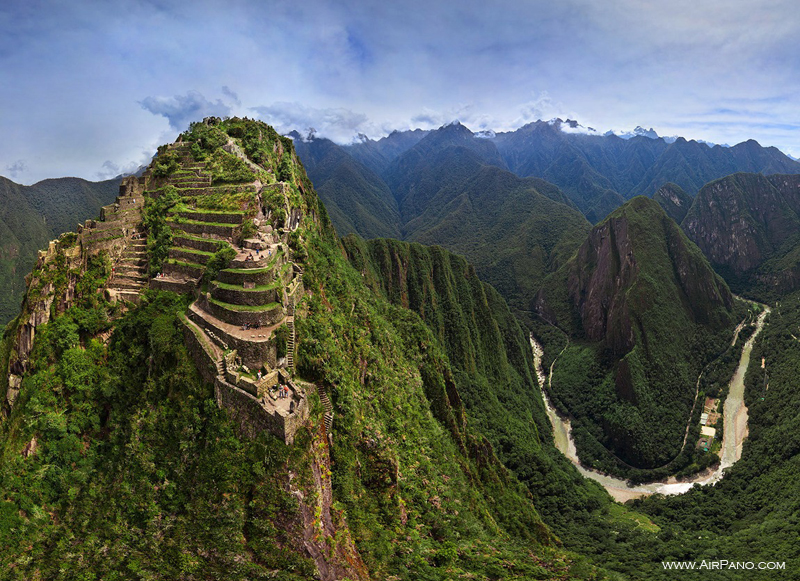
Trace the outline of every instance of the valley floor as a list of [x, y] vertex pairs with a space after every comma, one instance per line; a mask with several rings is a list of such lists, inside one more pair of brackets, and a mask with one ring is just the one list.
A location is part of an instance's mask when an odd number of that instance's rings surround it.
[[688, 479], [677, 480], [674, 476], [662, 481], [633, 486], [629, 486], [628, 481], [582, 466], [571, 433], [571, 424], [569, 420], [561, 417], [551, 403], [544, 388], [546, 378], [541, 363], [543, 352], [541, 345], [531, 336], [530, 341], [534, 357], [537, 378], [543, 397], [548, 417], [553, 427], [554, 441], [557, 449], [572, 462], [583, 476], [594, 480], [601, 484], [616, 501], [621, 502], [657, 493], [668, 495], [684, 494], [696, 484], [703, 486], [716, 483], [723, 477], [725, 471], [741, 458], [743, 443], [748, 434], [747, 421], [747, 408], [744, 403], [744, 377], [749, 364], [751, 351], [756, 338], [761, 331], [770, 309], [766, 306], [757, 320], [756, 330], [744, 345], [737, 369], [731, 380], [729, 393], [724, 403], [724, 434], [722, 444], [721, 462], [715, 470], [708, 469]]

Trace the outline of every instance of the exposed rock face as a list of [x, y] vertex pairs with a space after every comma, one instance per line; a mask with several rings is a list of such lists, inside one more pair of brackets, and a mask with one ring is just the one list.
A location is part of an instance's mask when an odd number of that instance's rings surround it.
[[568, 280], [569, 296], [580, 314], [583, 330], [591, 341], [603, 341], [616, 353], [626, 353], [633, 345], [633, 334], [630, 312], [625, 293], [638, 276], [639, 267], [633, 253], [633, 245], [629, 235], [629, 225], [625, 215], [611, 218], [592, 230], [587, 241], [580, 247]]
[[[593, 229], [571, 263], [567, 281], [570, 300], [579, 314], [584, 335], [592, 341], [602, 341], [615, 355], [623, 355], [633, 348], [635, 319], [653, 304], [647, 285], [642, 283], [657, 273], [663, 275], [661, 285], [675, 285], [680, 302], [675, 308], [685, 311], [692, 323], [719, 325], [713, 314], [720, 307], [729, 311], [733, 302], [728, 288], [721, 284], [707, 263], [692, 249], [678, 227], [645, 198], [636, 198], [605, 221]], [[654, 252], [659, 245], [661, 253]]]
[[676, 184], [668, 182], [656, 191], [653, 198], [678, 225], [683, 221], [691, 206], [693, 201], [692, 197]]
[[725, 177], [703, 187], [682, 224], [683, 229], [689, 238], [697, 244], [714, 266], [719, 267], [736, 276], [740, 276], [760, 266], [763, 262], [781, 251], [782, 247], [796, 239], [800, 226], [800, 175], [778, 175], [768, 176], [741, 173]]

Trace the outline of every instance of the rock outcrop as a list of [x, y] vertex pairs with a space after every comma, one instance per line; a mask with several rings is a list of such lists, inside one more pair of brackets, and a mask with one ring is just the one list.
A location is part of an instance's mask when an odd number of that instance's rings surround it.
[[740, 277], [752, 272], [770, 258], [784, 253], [797, 243], [800, 230], [800, 175], [768, 175], [739, 173], [731, 175], [708, 184], [701, 189], [682, 224], [683, 229], [691, 240], [697, 244], [712, 264], [727, 276]]

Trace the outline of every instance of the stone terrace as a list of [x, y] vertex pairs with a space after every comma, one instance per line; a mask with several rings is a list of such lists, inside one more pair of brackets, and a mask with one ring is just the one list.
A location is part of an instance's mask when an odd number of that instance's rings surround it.
[[[245, 432], [266, 430], [290, 443], [296, 430], [308, 414], [305, 390], [296, 386], [292, 378], [294, 355], [294, 306], [303, 292], [299, 269], [289, 259], [290, 251], [286, 243], [288, 231], [275, 231], [256, 207], [246, 211], [217, 210], [206, 208], [201, 197], [233, 192], [258, 194], [260, 183], [216, 186], [205, 170], [205, 163], [196, 161], [191, 157], [189, 144], [177, 143], [170, 148], [179, 154], [181, 169], [168, 176], [148, 181], [148, 195], [158, 196], [162, 188], [172, 184], [185, 200], [182, 208], [171, 214], [167, 221], [173, 232], [171, 248], [158, 276], [150, 281], [152, 287], [184, 293], [193, 293], [197, 298], [183, 319], [187, 341], [204, 377], [214, 383], [219, 404], [228, 408]], [[227, 268], [221, 270], [215, 280], [203, 283], [206, 266], [217, 251], [227, 246], [234, 248], [236, 255]], [[275, 331], [285, 326], [288, 336], [286, 357], [278, 357]], [[252, 220], [257, 230], [251, 238], [241, 239], [246, 220]], [[279, 397], [284, 389], [288, 391], [288, 397]]]

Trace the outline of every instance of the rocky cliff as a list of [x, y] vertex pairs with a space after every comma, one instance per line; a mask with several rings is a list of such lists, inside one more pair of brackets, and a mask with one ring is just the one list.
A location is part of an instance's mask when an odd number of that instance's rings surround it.
[[693, 202], [693, 198], [680, 187], [676, 184], [668, 182], [662, 186], [653, 194], [653, 198], [676, 223], [680, 224], [688, 212]]
[[[710, 346], [717, 344], [713, 337], [731, 326], [733, 298], [726, 284], [714, 273], [707, 261], [655, 201], [638, 196], [623, 206], [592, 230], [573, 258], [546, 282], [534, 305], [541, 315], [573, 336], [573, 342], [556, 366], [553, 381], [554, 395], [586, 430], [583, 453], [596, 458], [597, 451], [588, 451], [588, 440], [599, 442], [630, 466], [653, 467], [674, 457], [679, 452], [683, 433], [695, 395], [695, 381]], [[657, 417], [661, 427], [649, 427]]]
[[[789, 287], [782, 290], [791, 290], [791, 277], [780, 276], [773, 268], [761, 273], [755, 272], [769, 260], [788, 256], [800, 240], [800, 175], [765, 175], [738, 173], [707, 184], [701, 189], [682, 223], [682, 228], [690, 239], [698, 245], [715, 268], [743, 290], [758, 280], [771, 280], [773, 284], [789, 283]], [[780, 270], [790, 270], [797, 262], [791, 260], [792, 264], [782, 264]]]

